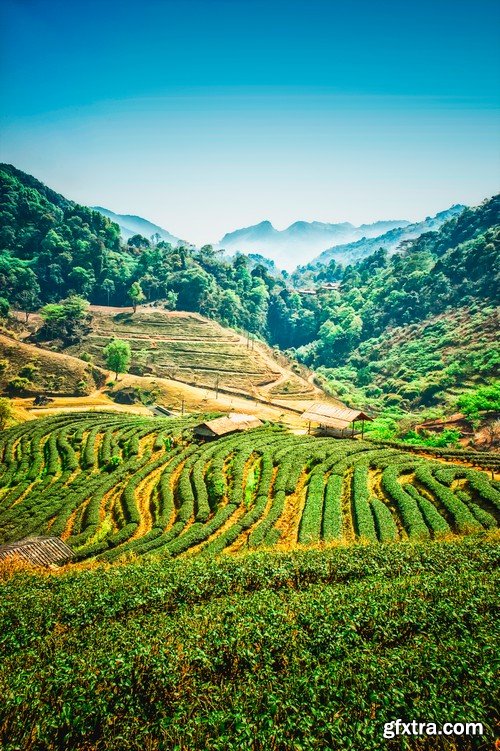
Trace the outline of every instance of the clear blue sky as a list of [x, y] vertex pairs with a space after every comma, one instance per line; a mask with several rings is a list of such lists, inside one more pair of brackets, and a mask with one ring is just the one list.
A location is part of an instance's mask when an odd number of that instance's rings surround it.
[[120, 213], [137, 213], [194, 242], [216, 241], [224, 232], [269, 218], [279, 229], [298, 219], [363, 222], [384, 218], [417, 219], [459, 202], [474, 204], [498, 191], [500, 168], [499, 139], [500, 3], [487, 0], [463, 1], [321, 0], [145, 0], [141, 2], [26, 0], [3, 0], [0, 81], [2, 103], [0, 156], [78, 202], [103, 205]]

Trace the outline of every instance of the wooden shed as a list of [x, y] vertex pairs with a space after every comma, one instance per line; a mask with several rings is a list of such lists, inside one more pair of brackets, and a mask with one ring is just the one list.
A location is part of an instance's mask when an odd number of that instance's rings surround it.
[[221, 437], [232, 433], [239, 432], [258, 427], [263, 424], [259, 419], [252, 415], [240, 413], [231, 413], [225, 416], [201, 423], [193, 428], [194, 434], [201, 437], [212, 439]]
[[302, 419], [309, 421], [309, 431], [312, 422], [320, 425], [321, 430], [331, 435], [342, 438], [348, 436], [350, 431], [351, 436], [355, 436], [355, 423], [361, 420], [361, 435], [364, 436], [364, 425], [365, 421], [372, 421], [372, 418], [361, 411], [355, 410], [345, 407], [338, 407], [324, 403], [318, 402], [311, 405], [302, 415]]
[[4, 560], [12, 557], [17, 557], [34, 565], [47, 566], [67, 562], [73, 557], [73, 551], [64, 541], [57, 537], [40, 537], [29, 537], [16, 542], [6, 544], [0, 546], [0, 560]]

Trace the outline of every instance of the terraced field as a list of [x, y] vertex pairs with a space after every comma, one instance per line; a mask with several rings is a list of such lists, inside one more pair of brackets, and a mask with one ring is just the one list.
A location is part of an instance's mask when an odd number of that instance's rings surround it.
[[60, 535], [73, 548], [77, 561], [98, 556], [110, 561], [129, 551], [139, 555], [157, 551], [173, 556], [197, 554], [212, 555], [261, 548], [290, 548], [299, 545], [434, 539], [454, 533], [466, 534], [497, 527], [500, 516], [500, 489], [484, 472], [461, 465], [447, 464], [367, 442], [298, 436], [271, 425], [204, 444], [193, 441], [191, 427], [199, 418], [161, 419], [103, 413], [81, 413], [37, 420], [5, 431], [0, 438], [0, 542], [14, 541], [33, 534]]
[[113, 336], [129, 341], [133, 355], [133, 370], [137, 373], [175, 380], [198, 386], [223, 389], [241, 393], [254, 394], [267, 387], [273, 387], [273, 396], [286, 395], [291, 392], [296, 396], [313, 397], [315, 389], [307, 381], [288, 370], [284, 376], [282, 368], [264, 350], [264, 345], [256, 345], [238, 334], [196, 314], [171, 312], [150, 308], [140, 308], [135, 315], [129, 312], [117, 313], [101, 308], [93, 309], [92, 331], [80, 346], [67, 351], [77, 355], [83, 350], [94, 356], [96, 363], [104, 365], [102, 351]]

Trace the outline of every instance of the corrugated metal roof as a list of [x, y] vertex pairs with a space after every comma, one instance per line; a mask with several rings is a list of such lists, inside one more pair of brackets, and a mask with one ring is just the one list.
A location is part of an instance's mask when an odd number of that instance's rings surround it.
[[194, 427], [195, 433], [201, 429], [205, 429], [217, 436], [225, 435], [232, 432], [241, 431], [261, 426], [262, 422], [257, 418], [251, 415], [238, 413], [231, 413], [231, 414], [205, 422]]
[[15, 556], [33, 564], [46, 566], [51, 564], [64, 562], [70, 559], [73, 555], [72, 549], [63, 541], [57, 537], [29, 537], [18, 541], [0, 546], [0, 560]]
[[355, 420], [361, 419], [371, 421], [372, 419], [364, 413], [358, 410], [350, 409], [346, 407], [338, 407], [320, 402], [312, 404], [302, 415], [303, 419], [341, 429], [346, 427]]

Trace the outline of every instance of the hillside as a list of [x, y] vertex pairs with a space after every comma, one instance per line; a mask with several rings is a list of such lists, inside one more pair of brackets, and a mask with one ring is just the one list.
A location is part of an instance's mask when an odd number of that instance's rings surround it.
[[97, 369], [77, 358], [69, 355], [50, 351], [2, 334], [0, 334], [0, 392], [12, 395], [24, 394], [69, 395], [83, 395], [91, 393], [103, 379], [103, 374]]
[[403, 227], [410, 223], [405, 220], [393, 220], [389, 221], [379, 221], [372, 224], [364, 224], [357, 227], [348, 222], [332, 223], [297, 221], [284, 230], [276, 230], [268, 220], [255, 225], [228, 233], [221, 239], [217, 247], [235, 252], [260, 253], [272, 259], [278, 267], [292, 270], [298, 264], [304, 264], [311, 260], [315, 253], [324, 249], [333, 243], [337, 244], [352, 242], [359, 239], [377, 236], [397, 227]]
[[134, 315], [129, 309], [119, 312], [103, 307], [92, 308], [91, 332], [79, 344], [64, 350], [74, 356], [84, 352], [91, 354], [97, 364], [104, 366], [102, 350], [114, 336], [130, 343], [132, 352], [132, 374], [178, 381], [200, 387], [229, 392], [255, 398], [285, 400], [301, 409], [300, 399], [310, 400], [318, 395], [318, 390], [303, 377], [293, 372], [287, 364], [279, 364], [274, 354], [262, 344], [246, 338], [215, 322], [193, 313], [169, 312], [159, 308], [142, 306]]
[[[388, 400], [415, 408], [430, 405], [452, 406], [452, 395], [494, 378], [497, 348], [490, 334], [490, 308], [499, 302], [499, 196], [462, 211], [442, 224], [444, 214], [434, 219], [441, 227], [404, 242], [394, 255], [381, 248], [356, 264], [343, 267], [334, 260], [325, 265], [300, 269], [288, 276], [256, 257], [238, 255], [229, 261], [209, 245], [198, 249], [135, 237], [130, 245], [121, 244], [118, 226], [93, 210], [77, 206], [8, 164], [0, 170], [5, 199], [2, 205], [4, 250], [0, 250], [0, 278], [2, 286], [0, 309], [28, 312], [76, 293], [94, 304], [96, 328], [83, 343], [65, 351], [77, 356], [87, 349], [99, 359], [104, 343], [115, 333], [131, 340], [136, 377], [154, 376], [209, 389], [221, 389], [236, 394], [302, 406], [303, 400], [318, 393], [308, 381], [309, 375], [296, 361], [292, 374], [289, 363], [294, 359], [314, 370], [320, 369], [332, 396], [364, 403], [367, 408], [380, 408]], [[406, 346], [397, 350], [405, 361], [398, 366], [388, 351], [392, 331], [402, 329], [401, 338], [412, 337], [411, 328], [443, 316], [454, 322], [456, 312], [462, 337], [456, 337], [448, 347], [439, 335], [426, 335], [417, 358]], [[155, 318], [169, 312], [185, 315], [191, 323], [180, 340], [178, 334], [160, 336]], [[132, 294], [140, 304], [138, 318], [109, 319], [103, 306], [116, 305], [116, 315], [130, 303]], [[233, 331], [238, 329], [288, 353], [281, 370], [268, 345], [254, 343], [251, 347]], [[203, 337], [194, 319], [201, 314], [205, 321], [205, 331], [216, 330], [218, 324], [231, 328], [223, 335]], [[488, 349], [477, 358], [468, 333], [487, 342]], [[291, 233], [304, 238], [312, 225], [296, 222]], [[151, 327], [140, 325], [140, 318], [149, 309]], [[427, 341], [441, 350], [437, 355], [427, 356]], [[333, 226], [313, 223], [315, 232], [326, 231]], [[467, 323], [468, 310], [481, 316]]]
[[488, 383], [498, 372], [500, 364], [500, 352], [498, 346], [498, 332], [500, 325], [497, 308], [477, 305], [472, 307], [463, 306], [428, 318], [421, 322], [398, 327], [390, 327], [379, 336], [367, 340], [354, 349], [339, 368], [319, 368], [319, 375], [325, 377], [335, 393], [352, 404], [372, 404], [380, 409], [386, 406], [398, 406], [409, 411], [428, 406], [453, 407], [460, 394]]
[[92, 209], [104, 215], [111, 221], [119, 226], [122, 238], [126, 241], [130, 239], [133, 235], [139, 234], [148, 239], [154, 235], [158, 235], [160, 240], [176, 245], [183, 242], [180, 238], [176, 237], [166, 230], [159, 226], [141, 217], [134, 215], [126, 215], [118, 214], [100, 206], [93, 206]]
[[[425, 234], [407, 244], [402, 251], [389, 258], [386, 251], [379, 250], [360, 263], [340, 271], [333, 260], [324, 273], [318, 270], [313, 278], [318, 283], [331, 273], [341, 280], [333, 290], [320, 287], [316, 296], [301, 298], [303, 320], [308, 314], [318, 320], [315, 339], [295, 350], [295, 355], [311, 367], [323, 369], [335, 393], [345, 400], [350, 390], [349, 383], [363, 387], [366, 401], [375, 405], [381, 393], [395, 394], [394, 401], [418, 406], [439, 403], [443, 396], [498, 377], [498, 344], [495, 337], [495, 306], [499, 303], [500, 275], [500, 197], [496, 196], [446, 222], [438, 231]], [[341, 381], [347, 387], [337, 388]]]
[[390, 255], [394, 254], [401, 244], [415, 239], [424, 233], [437, 231], [445, 222], [461, 213], [466, 207], [462, 205], [455, 205], [450, 208], [422, 221], [393, 228], [375, 237], [368, 235], [359, 240], [345, 244], [337, 243], [323, 252], [316, 258], [310, 261], [310, 265], [327, 264], [332, 260], [342, 264], [353, 264], [369, 256], [382, 247]]

